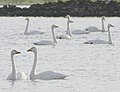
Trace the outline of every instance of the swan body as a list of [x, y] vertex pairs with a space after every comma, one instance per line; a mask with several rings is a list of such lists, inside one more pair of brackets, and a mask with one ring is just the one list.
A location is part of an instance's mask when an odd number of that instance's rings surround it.
[[30, 35], [33, 34], [31, 35], [40, 34], [44, 34], [44, 32], [36, 31], [30, 31], [32, 32], [23, 33], [26, 35]]
[[46, 71], [39, 74], [36, 74], [34, 77], [33, 75], [31, 79], [35, 79], [48, 80], [61, 79], [63, 79], [68, 76], [65, 75], [60, 73], [58, 73], [51, 71]]
[[55, 45], [57, 44], [52, 41], [42, 40], [43, 41], [32, 43], [35, 45]]
[[59, 39], [69, 39], [73, 38], [66, 34], [64, 35], [57, 35], [56, 38]]
[[56, 37], [54, 32], [54, 28], [58, 28], [58, 26], [54, 25], [52, 25], [51, 28], [52, 29], [53, 41], [45, 40], [41, 40], [43, 41], [32, 43], [35, 45], [56, 45], [57, 43]]
[[72, 34], [70, 30], [69, 25], [71, 23], [73, 23], [73, 21], [69, 19], [68, 18], [67, 25], [67, 29], [66, 34], [61, 35], [57, 35], [56, 38], [59, 39], [71, 39], [72, 38]]
[[66, 75], [59, 73], [58, 73], [51, 71], [46, 71], [39, 74], [35, 74], [35, 70], [37, 62], [37, 49], [34, 47], [31, 48], [26, 51], [29, 52], [33, 52], [35, 57], [34, 60], [33, 66], [30, 74], [30, 79], [35, 79], [48, 80], [59, 79], [63, 79], [67, 77]]
[[73, 33], [71, 34], [79, 35], [84, 34], [88, 34], [90, 32], [86, 30], [76, 30], [71, 32]]
[[90, 40], [84, 43], [87, 44], [112, 44], [112, 42], [110, 32], [110, 27], [115, 27], [113, 25], [109, 24], [108, 25], [108, 41], [100, 40], [101, 39], [94, 40]]
[[104, 21], [105, 21], [105, 17], [103, 15], [102, 20], [102, 30], [98, 28], [93, 26], [91, 27], [86, 28], [87, 31], [92, 32], [105, 32]]
[[7, 80], [26, 80], [27, 78], [24, 72], [18, 72], [17, 74], [16, 69], [14, 62], [14, 58], [13, 58], [15, 54], [19, 54], [21, 53], [16, 50], [12, 50], [11, 52], [11, 56], [12, 66], [12, 73], [9, 74], [7, 78]]
[[44, 32], [33, 30], [35, 31], [28, 32], [29, 22], [29, 18], [24, 19], [28, 21], [27, 22], [26, 28], [24, 34], [26, 35], [28, 35], [33, 34], [31, 35], [40, 34], [44, 34]]
[[16, 78], [12, 76], [14, 75], [11, 73], [8, 75], [7, 80], [26, 80], [27, 78], [24, 72], [17, 72], [16, 75], [17, 75]]
[[96, 40], [90, 40], [84, 43], [87, 44], [107, 44], [109, 43], [103, 40], [98, 39]]
[[102, 30], [101, 30], [96, 27], [89, 27], [85, 29], [88, 30], [90, 32], [102, 32]]

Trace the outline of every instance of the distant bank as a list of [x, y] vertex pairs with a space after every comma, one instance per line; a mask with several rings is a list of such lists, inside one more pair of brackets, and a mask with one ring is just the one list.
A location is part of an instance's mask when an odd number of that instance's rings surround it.
[[29, 6], [31, 7], [21, 7], [23, 8], [13, 5], [4, 5], [4, 6], [0, 8], [0, 16], [37, 16], [54, 17], [59, 17], [64, 16], [68, 14], [72, 16], [84, 17], [105, 16], [111, 17], [115, 16], [119, 16], [120, 18], [120, 3], [116, 2], [117, 1], [112, 1], [108, 3], [107, 3], [103, 1], [99, 1], [99, 0], [95, 2], [93, 2], [89, 0], [72, 0], [64, 2], [59, 0], [58, 2], [50, 2], [42, 4], [33, 4]]

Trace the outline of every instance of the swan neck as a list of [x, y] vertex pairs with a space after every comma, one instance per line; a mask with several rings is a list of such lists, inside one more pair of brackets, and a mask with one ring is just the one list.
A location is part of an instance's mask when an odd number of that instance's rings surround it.
[[67, 31], [71, 30], [70, 29], [69, 26], [69, 22], [67, 20]]
[[12, 74], [16, 79], [16, 68], [14, 62], [14, 55], [11, 55], [12, 67]]
[[112, 44], [111, 36], [110, 33], [110, 27], [108, 25], [108, 44]]
[[27, 34], [28, 30], [29, 22], [29, 20], [27, 20], [26, 28], [24, 34]]
[[71, 33], [69, 25], [70, 25], [69, 20], [68, 18], [67, 25], [67, 29], [66, 34], [70, 36], [71, 37], [72, 37], [72, 33]]
[[30, 75], [30, 77], [31, 79], [34, 75], [35, 77], [35, 72], [37, 60], [37, 51], [35, 51], [34, 54], [34, 60], [32, 68]]
[[105, 32], [104, 21], [102, 18], [102, 32]]
[[57, 44], [56, 36], [55, 35], [54, 28], [52, 28], [52, 32], [54, 44], [55, 42]]

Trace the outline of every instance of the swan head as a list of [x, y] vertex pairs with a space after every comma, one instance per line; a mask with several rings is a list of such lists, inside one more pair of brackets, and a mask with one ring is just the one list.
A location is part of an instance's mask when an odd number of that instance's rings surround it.
[[108, 24], [109, 29], [111, 27], [115, 27], [111, 24]]
[[36, 52], [37, 51], [36, 47], [31, 47], [31, 48], [26, 51], [28, 52]]
[[105, 16], [102, 16], [102, 20], [106, 21], [105, 20]]
[[28, 16], [25, 20], [29, 20]]
[[11, 55], [20, 54], [22, 53], [16, 50], [12, 50], [11, 53]]
[[65, 18], [70, 19], [70, 15], [66, 15]]
[[52, 25], [52, 29], [57, 28], [59, 27], [56, 25]]

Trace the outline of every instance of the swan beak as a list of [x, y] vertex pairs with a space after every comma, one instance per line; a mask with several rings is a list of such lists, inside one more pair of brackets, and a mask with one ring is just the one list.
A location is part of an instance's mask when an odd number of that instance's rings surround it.
[[116, 27], [112, 25], [111, 25], [111, 27]]
[[109, 23], [110, 27], [114, 27], [114, 25], [110, 24]]
[[57, 26], [55, 26], [55, 28], [60, 28]]
[[85, 31], [90, 31], [87, 29], [85, 29]]
[[70, 23], [73, 23], [75, 21], [70, 20]]
[[29, 18], [24, 19], [27, 20], [29, 20]]
[[21, 54], [21, 52], [17, 51], [16, 54]]
[[26, 51], [29, 52], [33, 50], [31, 48]]

